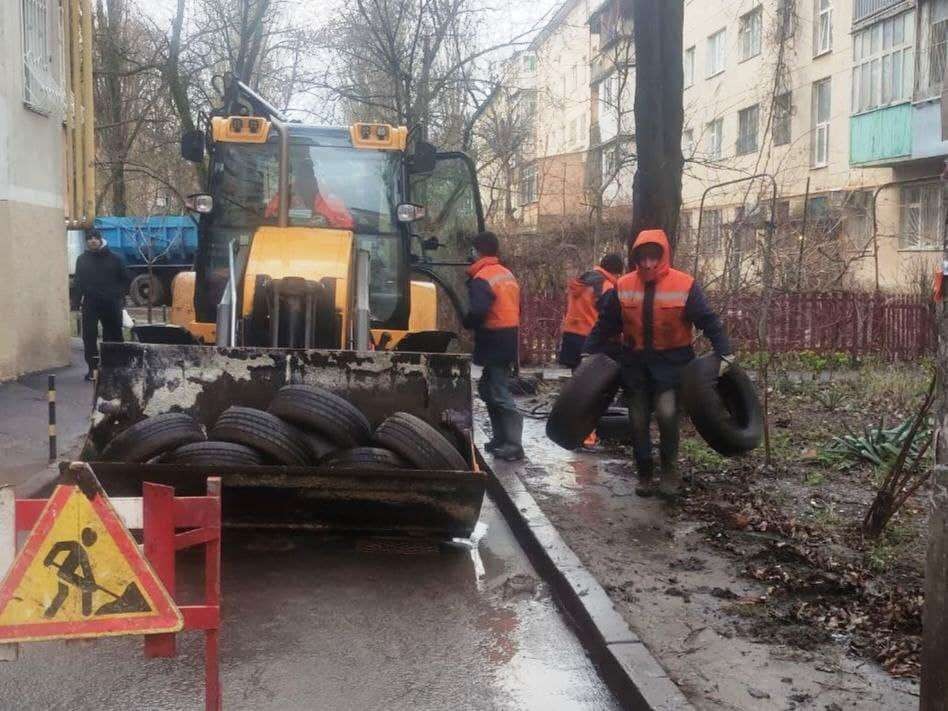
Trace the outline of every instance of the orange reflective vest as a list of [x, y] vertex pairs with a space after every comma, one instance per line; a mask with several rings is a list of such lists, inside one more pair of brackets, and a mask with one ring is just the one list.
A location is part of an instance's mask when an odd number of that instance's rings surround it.
[[572, 279], [567, 288], [567, 305], [566, 312], [562, 325], [562, 332], [567, 333], [572, 333], [587, 337], [598, 319], [597, 299], [600, 295], [613, 289], [617, 280], [615, 276], [599, 266], [592, 271], [599, 274], [602, 279], [601, 288], [596, 289], [597, 285], [588, 283], [583, 277]]
[[483, 328], [494, 330], [519, 327], [520, 323], [520, 289], [519, 284], [513, 274], [505, 267], [500, 264], [498, 257], [483, 257], [468, 268], [468, 274], [473, 279], [482, 279], [488, 283], [495, 297], [482, 325]]
[[[652, 347], [656, 350], [665, 350], [691, 346], [693, 338], [693, 328], [685, 313], [685, 308], [689, 293], [694, 282], [694, 278], [683, 272], [670, 268], [667, 273], [655, 282], [652, 324]], [[616, 287], [622, 313], [623, 329], [623, 340], [626, 346], [643, 351], [646, 341], [644, 308], [646, 284], [635, 271], [620, 277]]]

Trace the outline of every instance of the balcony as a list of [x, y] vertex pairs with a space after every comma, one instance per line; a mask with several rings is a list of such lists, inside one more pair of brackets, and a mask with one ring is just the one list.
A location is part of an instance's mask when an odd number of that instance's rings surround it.
[[912, 154], [913, 118], [912, 104], [904, 103], [852, 116], [850, 120], [850, 164], [855, 166], [868, 164], [881, 165], [910, 159]]

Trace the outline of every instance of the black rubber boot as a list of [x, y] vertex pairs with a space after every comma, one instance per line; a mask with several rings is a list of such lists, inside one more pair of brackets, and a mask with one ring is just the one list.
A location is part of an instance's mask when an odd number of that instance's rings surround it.
[[653, 462], [649, 460], [645, 462], [637, 463], [639, 481], [635, 488], [636, 494], [642, 497], [651, 497], [657, 492], [657, 483], [655, 480]]
[[503, 411], [498, 413], [501, 426], [501, 431], [504, 435], [505, 442], [494, 451], [494, 456], [505, 461], [520, 461], [524, 459], [524, 452], [521, 444], [522, 440], [523, 419], [519, 412], [513, 411]]
[[501, 414], [496, 407], [487, 406], [487, 410], [491, 426], [492, 437], [484, 446], [485, 451], [492, 453], [505, 443], [505, 436], [503, 427]]

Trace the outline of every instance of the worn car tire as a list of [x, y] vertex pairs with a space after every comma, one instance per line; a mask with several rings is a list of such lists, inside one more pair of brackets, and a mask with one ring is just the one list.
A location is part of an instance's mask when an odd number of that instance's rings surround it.
[[297, 433], [278, 417], [265, 411], [233, 405], [222, 413], [209, 434], [211, 439], [245, 445], [258, 450], [277, 463], [294, 466], [304, 466], [309, 463], [309, 452]]
[[712, 449], [725, 456], [736, 456], [753, 450], [760, 444], [763, 432], [763, 422], [762, 409], [754, 386], [744, 370], [735, 365], [719, 378], [718, 374], [720, 360], [710, 353], [694, 360], [682, 370], [681, 393], [682, 404], [699, 434]]
[[377, 429], [374, 436], [374, 441], [384, 448], [392, 450], [419, 469], [468, 471], [470, 467], [465, 459], [444, 435], [435, 428], [420, 418], [408, 413], [398, 412], [388, 417]]
[[210, 441], [205, 441], [185, 445], [167, 453], [162, 459], [162, 463], [169, 463], [200, 466], [249, 466], [260, 465], [264, 463], [264, 456], [256, 450], [245, 445], [230, 442]]
[[358, 447], [334, 452], [320, 462], [320, 466], [335, 469], [385, 470], [394, 469], [403, 469], [410, 465], [407, 461], [392, 451], [377, 447]]
[[620, 384], [620, 366], [608, 356], [597, 354], [586, 357], [570, 379], [565, 383], [552, 407], [546, 426], [546, 434], [553, 442], [567, 449], [576, 449], [596, 427], [598, 421], [611, 404]]
[[351, 448], [367, 443], [371, 436], [371, 425], [360, 410], [343, 398], [315, 385], [285, 385], [280, 389], [269, 406], [269, 412], [297, 426], [317, 432], [324, 435], [343, 448]]
[[340, 449], [338, 445], [333, 442], [324, 435], [297, 427], [288, 423], [285, 423], [293, 430], [305, 448], [308, 455], [308, 460], [310, 464], [315, 464], [324, 458]]
[[105, 461], [114, 461], [142, 463], [184, 445], [202, 441], [206, 439], [203, 429], [193, 417], [183, 413], [166, 413], [147, 418], [132, 425], [115, 437], [103, 450], [101, 458]]
[[631, 444], [631, 428], [627, 408], [611, 407], [599, 418], [596, 427], [596, 432], [599, 439], [605, 442], [620, 444]]

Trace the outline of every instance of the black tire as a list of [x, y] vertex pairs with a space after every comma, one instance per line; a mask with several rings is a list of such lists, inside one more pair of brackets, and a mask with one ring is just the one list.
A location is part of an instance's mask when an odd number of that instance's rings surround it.
[[101, 458], [105, 461], [113, 461], [143, 463], [164, 453], [187, 444], [204, 441], [206, 438], [203, 430], [194, 418], [184, 413], [166, 413], [151, 417], [133, 424], [114, 438], [103, 450]]
[[608, 356], [598, 354], [586, 357], [570, 379], [562, 388], [551, 410], [546, 427], [546, 434], [553, 442], [569, 450], [576, 449], [596, 427], [598, 421], [611, 404], [620, 385], [620, 366]]
[[631, 431], [628, 412], [625, 408], [610, 407], [606, 412], [598, 421], [596, 428], [596, 432], [599, 439], [606, 442], [621, 444], [627, 444], [631, 443]]
[[396, 453], [419, 469], [468, 471], [470, 467], [465, 459], [443, 434], [423, 420], [409, 413], [399, 412], [388, 417], [376, 430], [374, 439], [379, 445]]
[[247, 407], [232, 406], [221, 414], [210, 433], [210, 439], [245, 445], [258, 450], [277, 463], [293, 466], [306, 466], [309, 462], [308, 450], [296, 432], [279, 418], [267, 412]]
[[734, 456], [746, 453], [759, 446], [763, 433], [763, 422], [762, 409], [753, 384], [744, 370], [737, 366], [732, 366], [722, 377], [718, 378], [719, 358], [710, 354], [696, 359], [687, 365], [682, 371], [681, 394], [682, 404], [700, 435], [712, 449], [725, 456]]
[[182, 446], [166, 454], [161, 461], [165, 463], [170, 463], [201, 466], [247, 466], [260, 465], [264, 463], [264, 456], [256, 450], [247, 446], [230, 442], [205, 441]]
[[297, 428], [294, 428], [306, 449], [308, 453], [310, 463], [314, 464], [337, 451], [339, 451], [339, 447], [333, 442], [323, 435]]
[[165, 297], [165, 288], [161, 280], [156, 274], [152, 274], [151, 279], [147, 273], [142, 273], [134, 277], [129, 287], [129, 295], [134, 305], [140, 307], [147, 307], [150, 301], [152, 306], [157, 306], [163, 304]]
[[324, 435], [343, 448], [352, 448], [369, 442], [371, 437], [371, 427], [369, 422], [360, 410], [346, 400], [322, 388], [308, 385], [287, 385], [280, 389], [269, 406], [269, 412], [295, 425]]
[[408, 464], [406, 460], [389, 450], [376, 447], [359, 447], [350, 449], [339, 450], [331, 454], [320, 462], [320, 466], [337, 469], [386, 470], [407, 468]]

